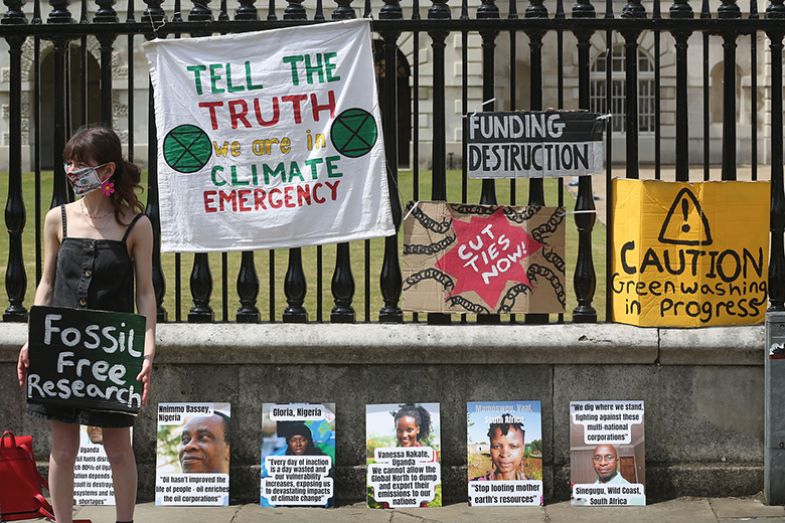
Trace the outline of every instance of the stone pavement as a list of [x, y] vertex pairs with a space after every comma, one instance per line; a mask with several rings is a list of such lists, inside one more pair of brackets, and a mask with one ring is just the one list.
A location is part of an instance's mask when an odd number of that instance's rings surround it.
[[[436, 509], [369, 510], [361, 503], [330, 509], [304, 508], [264, 509], [252, 504], [216, 508], [184, 507], [156, 507], [151, 503], [137, 505], [135, 523], [245, 523], [266, 521], [285, 522], [316, 521], [320, 523], [335, 523], [348, 521], [389, 523], [426, 522], [470, 522], [491, 521], [495, 523], [518, 522], [569, 523], [626, 523], [630, 522], [655, 523], [725, 523], [747, 521], [766, 523], [785, 523], [785, 507], [764, 506], [758, 498], [685, 498], [652, 503], [646, 507], [611, 508], [571, 507], [569, 502], [552, 503], [540, 508], [470, 508], [464, 503], [450, 505]], [[114, 509], [109, 507], [80, 507], [75, 517], [92, 519], [93, 523], [114, 522]]]

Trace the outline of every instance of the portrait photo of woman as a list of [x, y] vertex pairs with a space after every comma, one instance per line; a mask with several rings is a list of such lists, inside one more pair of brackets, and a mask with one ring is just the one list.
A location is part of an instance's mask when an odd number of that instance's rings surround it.
[[504, 413], [501, 422], [491, 423], [488, 432], [490, 455], [493, 469], [485, 475], [474, 478], [471, 481], [514, 480], [527, 480], [523, 467], [525, 454], [525, 433], [523, 424], [520, 420], [516, 420], [511, 414]]
[[[335, 424], [335, 403], [314, 404], [308, 403], [291, 403], [287, 404], [265, 403], [262, 406], [262, 431], [260, 473], [262, 487], [260, 493], [260, 505], [264, 507], [296, 506], [327, 507], [332, 506], [334, 501], [332, 490], [335, 472], [335, 445], [336, 441]], [[278, 463], [285, 462], [295, 476], [306, 473], [311, 474], [318, 470], [321, 475], [319, 480], [311, 479], [312, 489], [320, 491], [328, 487], [331, 493], [322, 495], [318, 501], [311, 499], [277, 498], [275, 492], [283, 484], [288, 484], [293, 490], [297, 480], [289, 477], [288, 473], [282, 473], [270, 460]], [[272, 486], [269, 490], [264, 487], [268, 480]], [[306, 497], [315, 498], [311, 495]]]
[[427, 441], [431, 430], [431, 424], [430, 415], [424, 407], [411, 404], [405, 404], [394, 414], [395, 430], [396, 434], [397, 446], [402, 447], [422, 447], [421, 440]]
[[288, 428], [286, 437], [287, 443], [287, 447], [285, 455], [295, 455], [300, 456], [304, 455], [311, 456], [321, 456], [326, 454], [322, 450], [314, 445], [312, 433], [310, 429], [303, 423], [295, 423]]
[[[402, 448], [421, 449], [423, 456], [416, 457], [418, 465], [428, 464], [440, 468], [440, 409], [438, 403], [393, 403], [391, 404], [374, 404], [366, 405], [366, 462], [370, 469], [377, 467], [377, 463], [385, 463], [384, 457], [377, 462], [376, 451], [389, 452], [396, 448], [399, 455]], [[441, 481], [435, 481], [430, 496], [421, 495], [416, 501], [416, 505], [397, 505], [385, 497], [386, 492], [369, 482], [367, 486], [367, 503], [370, 508], [394, 508], [401, 506], [436, 507], [441, 505]], [[410, 496], [410, 501], [415, 504], [415, 496]]]
[[[467, 407], [467, 470], [469, 502], [471, 506], [522, 506], [543, 504], [542, 483], [542, 448], [541, 405], [539, 401], [499, 401], [495, 402], [468, 402]], [[507, 483], [506, 488], [511, 488], [515, 495], [505, 496], [486, 496], [488, 486], [481, 483], [490, 481]]]
[[542, 444], [540, 403], [536, 401], [511, 401], [509, 402], [471, 402], [467, 404], [467, 447], [468, 481], [521, 481], [542, 479]]

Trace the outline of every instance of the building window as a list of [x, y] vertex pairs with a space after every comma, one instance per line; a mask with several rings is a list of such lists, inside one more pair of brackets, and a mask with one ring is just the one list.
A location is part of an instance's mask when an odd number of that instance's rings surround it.
[[[590, 107], [592, 112], [596, 112], [601, 114], [612, 113], [612, 131], [616, 133], [625, 133], [626, 106], [625, 101], [625, 61], [624, 54], [625, 50], [623, 45], [615, 45], [613, 49], [611, 60], [611, 107], [609, 111], [606, 105], [607, 84], [606, 80], [607, 58], [605, 53], [600, 54], [592, 65], [590, 85]], [[638, 128], [640, 133], [652, 133], [655, 129], [655, 113], [654, 100], [655, 96], [654, 63], [645, 51], [638, 49]]]

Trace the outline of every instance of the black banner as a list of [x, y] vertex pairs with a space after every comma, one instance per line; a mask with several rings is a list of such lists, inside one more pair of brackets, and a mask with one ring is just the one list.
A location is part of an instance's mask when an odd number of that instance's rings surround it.
[[493, 178], [573, 176], [603, 173], [603, 146], [602, 137], [605, 124], [598, 114], [579, 111], [546, 111], [542, 112], [486, 112], [467, 115], [467, 154], [468, 176], [476, 178]]

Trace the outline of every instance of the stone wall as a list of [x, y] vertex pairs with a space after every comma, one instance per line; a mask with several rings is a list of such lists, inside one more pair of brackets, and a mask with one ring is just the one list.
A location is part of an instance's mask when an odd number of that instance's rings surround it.
[[[262, 402], [335, 402], [337, 413], [337, 495], [340, 501], [357, 501], [364, 497], [365, 405], [369, 403], [440, 401], [444, 498], [446, 503], [466, 500], [466, 402], [484, 400], [538, 400], [542, 402], [545, 503], [569, 498], [569, 400], [641, 399], [646, 402], [646, 440], [647, 494], [652, 500], [681, 496], [730, 496], [754, 494], [763, 488], [763, 327], [716, 328], [695, 330], [643, 329], [619, 325], [480, 326], [375, 325], [199, 325], [169, 324], [160, 326], [151, 405], [141, 413], [133, 435], [140, 469], [140, 500], [152, 500], [155, 474], [155, 407], [158, 402], [197, 401], [229, 401], [232, 405], [233, 442], [231, 495], [234, 500], [248, 502], [258, 499], [261, 410]], [[37, 457], [44, 467], [49, 447], [47, 425], [24, 414], [24, 398], [15, 381], [15, 362], [26, 333], [26, 325], [5, 324], [0, 334], [0, 428], [33, 435]]]

